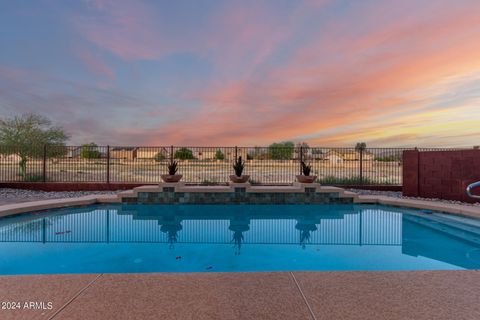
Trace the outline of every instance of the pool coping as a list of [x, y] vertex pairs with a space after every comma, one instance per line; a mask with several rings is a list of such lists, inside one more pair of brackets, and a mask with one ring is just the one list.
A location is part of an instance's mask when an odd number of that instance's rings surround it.
[[[339, 192], [341, 197], [349, 197], [353, 198], [353, 204], [375, 204], [396, 206], [417, 209], [436, 211], [451, 214], [475, 218], [480, 218], [480, 207], [464, 204], [454, 204], [437, 201], [432, 201], [416, 199], [408, 199], [392, 197], [381, 195], [360, 195], [337, 187], [321, 186], [315, 186], [318, 192]], [[148, 186], [140, 187], [114, 195], [90, 195], [74, 198], [51, 199], [2, 205], [0, 205], [0, 217], [3, 217], [35, 211], [96, 204], [117, 204], [122, 203], [122, 198], [127, 197], [135, 197], [140, 192], [148, 190], [152, 192], [158, 192], [163, 186]], [[305, 185], [295, 185], [290, 187], [265, 186], [259, 187], [250, 187], [253, 192], [303, 192]], [[220, 187], [216, 186], [192, 187], [178, 186], [184, 192], [218, 192]], [[223, 187], [222, 192], [228, 192], [229, 187]], [[229, 188], [239, 187], [236, 184]]]

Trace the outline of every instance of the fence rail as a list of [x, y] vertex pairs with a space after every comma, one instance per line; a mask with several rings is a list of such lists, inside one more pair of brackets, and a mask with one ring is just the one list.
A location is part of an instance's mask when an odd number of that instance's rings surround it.
[[[244, 174], [250, 175], [252, 184], [290, 184], [295, 181], [295, 176], [301, 172], [300, 162], [303, 161], [312, 167], [311, 175], [316, 175], [319, 182], [327, 184], [344, 185], [402, 185], [402, 155], [405, 148], [369, 148], [363, 149], [345, 148], [309, 147], [304, 146], [294, 147], [271, 146], [267, 147], [200, 147], [178, 146], [145, 147], [79, 146], [46, 146], [14, 147], [0, 146], [0, 182], [43, 182], [150, 183], [157, 183], [161, 181], [160, 175], [166, 173], [168, 161], [174, 160], [178, 162], [178, 173], [183, 175], [183, 182], [194, 184], [226, 184], [233, 173], [232, 163], [240, 155], [245, 161]], [[448, 150], [446, 149], [432, 148], [423, 150]]]

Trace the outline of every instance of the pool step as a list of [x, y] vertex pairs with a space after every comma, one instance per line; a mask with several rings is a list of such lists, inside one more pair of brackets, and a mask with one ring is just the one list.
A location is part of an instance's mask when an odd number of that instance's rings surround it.
[[134, 189], [130, 190], [124, 191], [118, 193], [117, 196], [119, 199], [130, 198], [135, 198], [137, 196], [134, 190]]
[[[411, 213], [409, 214], [423, 219], [427, 219], [431, 221], [459, 229], [460, 229], [466, 232], [472, 232], [470, 233], [480, 234], [480, 221], [469, 219], [467, 219], [455, 216], [438, 213], [433, 212], [425, 210], [420, 213]], [[426, 218], [425, 215], [429, 215]]]
[[404, 218], [411, 222], [413, 222], [437, 231], [453, 236], [462, 240], [471, 242], [480, 245], [480, 230], [479, 228], [460, 223], [450, 224], [453, 221], [447, 221], [443, 219], [430, 215], [427, 217], [422, 217], [419, 215], [405, 214]]

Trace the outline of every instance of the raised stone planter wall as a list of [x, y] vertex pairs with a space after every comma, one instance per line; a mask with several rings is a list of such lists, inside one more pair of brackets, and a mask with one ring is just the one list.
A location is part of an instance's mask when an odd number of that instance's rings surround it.
[[317, 184], [298, 184], [288, 187], [276, 187], [270, 186], [258, 187], [254, 187], [249, 184], [231, 184], [230, 186], [218, 187], [200, 187], [186, 186], [180, 183], [178, 184], [162, 184], [157, 187], [148, 186], [135, 188], [133, 192], [129, 194], [125, 194], [122, 198], [122, 203], [145, 204], [329, 204], [333, 203], [344, 204], [353, 203], [355, 196], [349, 193], [345, 193], [343, 189], [332, 187], [322, 187]]

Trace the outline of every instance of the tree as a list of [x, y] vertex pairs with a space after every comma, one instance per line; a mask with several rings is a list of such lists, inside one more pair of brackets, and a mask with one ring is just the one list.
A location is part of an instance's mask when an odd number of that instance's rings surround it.
[[360, 183], [363, 184], [363, 153], [366, 148], [367, 147], [365, 142], [358, 142], [355, 147], [355, 150], [360, 153]]
[[225, 158], [224, 153], [219, 149], [218, 149], [215, 154], [215, 159], [218, 160], [224, 160]]
[[276, 143], [271, 144], [268, 148], [269, 154], [271, 159], [278, 160], [288, 160], [293, 158], [294, 148], [294, 143], [289, 141], [284, 142]]
[[[295, 145], [296, 154], [297, 152], [299, 157], [299, 158], [303, 159], [309, 152], [310, 148], [308, 144], [305, 142], [300, 142]], [[301, 151], [301, 155], [300, 153]]]
[[296, 144], [297, 149], [298, 148], [302, 147], [305, 151], [306, 150], [310, 149], [309, 145], [305, 142], [300, 142]]
[[365, 142], [358, 142], [355, 147], [355, 150], [359, 152], [363, 152], [366, 148], [367, 146]]
[[187, 148], [183, 147], [175, 151], [174, 158], [184, 160], [188, 160], [193, 159], [195, 158], [193, 154], [192, 150], [191, 150]]
[[27, 163], [29, 159], [35, 159], [42, 158], [46, 149], [46, 157], [54, 157], [64, 155], [66, 152], [65, 142], [68, 140], [68, 136], [61, 127], [53, 126], [51, 122], [48, 118], [35, 114], [25, 114], [20, 116], [16, 116], [12, 118], [0, 119], [0, 146], [1, 144], [0, 152], [4, 154], [17, 154], [20, 158], [19, 164], [21, 177], [26, 178], [26, 173]]
[[81, 158], [88, 159], [97, 159], [101, 158], [101, 153], [98, 149], [98, 145], [92, 142], [93, 143], [85, 144], [84, 143], [81, 147], [81, 151], [80, 154]]

